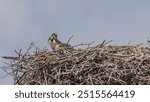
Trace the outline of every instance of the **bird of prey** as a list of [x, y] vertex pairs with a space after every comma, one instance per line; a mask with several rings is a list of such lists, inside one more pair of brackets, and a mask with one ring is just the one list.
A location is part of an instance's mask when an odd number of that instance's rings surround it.
[[59, 39], [58, 41], [57, 35], [58, 34], [54, 33], [48, 38], [48, 42], [49, 42], [52, 49], [52, 50], [56, 50], [63, 49], [61, 50], [73, 49], [73, 48], [70, 44], [66, 43], [62, 43]]

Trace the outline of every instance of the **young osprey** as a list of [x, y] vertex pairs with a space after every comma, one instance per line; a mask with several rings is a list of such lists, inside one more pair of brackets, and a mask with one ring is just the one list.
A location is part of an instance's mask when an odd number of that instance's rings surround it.
[[57, 35], [58, 34], [54, 33], [49, 37], [48, 42], [49, 42], [52, 49], [53, 50], [57, 50], [62, 49], [66, 50], [68, 49], [72, 49], [74, 48], [70, 45], [66, 43], [63, 43], [57, 39]]

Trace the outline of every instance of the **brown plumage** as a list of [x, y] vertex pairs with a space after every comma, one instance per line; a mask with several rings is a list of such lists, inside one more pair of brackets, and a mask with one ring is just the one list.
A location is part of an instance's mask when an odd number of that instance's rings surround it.
[[72, 46], [66, 43], [62, 43], [62, 42], [58, 40], [57, 35], [58, 34], [54, 33], [49, 37], [48, 42], [49, 42], [52, 49], [53, 50], [65, 49], [64, 50], [70, 49], [74, 48]]

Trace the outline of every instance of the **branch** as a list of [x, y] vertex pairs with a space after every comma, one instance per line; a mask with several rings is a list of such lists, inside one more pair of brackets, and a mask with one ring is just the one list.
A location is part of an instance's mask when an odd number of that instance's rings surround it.
[[106, 41], [105, 39], [101, 44], [96, 47], [100, 47], [104, 46], [104, 45]]
[[[104, 46], [109, 43], [113, 41], [111, 40], [107, 42], [106, 41], [105, 39], [101, 44], [100, 44], [95, 47], [100, 47]], [[106, 42], [106, 43], [105, 44], [105, 42]]]
[[107, 42], [103, 45], [107, 45], [107, 44], [112, 42], [114, 40], [111, 40]]
[[4, 66], [0, 67], [0, 69], [1, 69], [7, 74], [3, 76], [0, 76], [0, 78], [2, 78], [6, 77], [10, 75], [13, 76], [12, 73], [13, 72], [9, 72], [5, 69], [12, 69], [7, 67], [9, 66]]
[[67, 45], [69, 43], [73, 36], [74, 35], [72, 35], [67, 42]]
[[2, 58], [6, 59], [17, 60], [20, 58], [18, 57], [6, 56], [2, 56]]
[[76, 45], [72, 46], [75, 47], [83, 45], [88, 45], [88, 47], [91, 47], [89, 46], [95, 42], [94, 40], [93, 42], [86, 44], [81, 43], [81, 44]]

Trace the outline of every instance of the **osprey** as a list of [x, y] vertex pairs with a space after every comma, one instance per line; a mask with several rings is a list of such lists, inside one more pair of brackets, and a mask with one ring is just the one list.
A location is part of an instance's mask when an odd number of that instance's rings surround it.
[[69, 49], [73, 49], [74, 48], [70, 45], [66, 43], [63, 43], [57, 39], [57, 35], [58, 34], [54, 33], [49, 37], [48, 42], [49, 42], [52, 49], [53, 50], [57, 50], [61, 49], [65, 50]]

